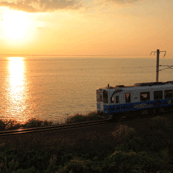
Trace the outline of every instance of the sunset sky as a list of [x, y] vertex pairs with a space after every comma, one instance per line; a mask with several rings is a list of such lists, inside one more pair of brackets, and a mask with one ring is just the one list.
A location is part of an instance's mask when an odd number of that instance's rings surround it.
[[42, 55], [116, 55], [128, 55], [132, 56], [139, 55], [148, 56], [150, 52], [159, 49], [167, 52], [166, 58], [173, 58], [173, 0], [0, 0], [0, 54], [19, 54]]

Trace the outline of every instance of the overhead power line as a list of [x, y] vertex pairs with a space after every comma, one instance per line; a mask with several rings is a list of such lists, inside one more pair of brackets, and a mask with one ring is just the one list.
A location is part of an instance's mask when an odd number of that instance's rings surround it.
[[[166, 51], [160, 51], [158, 48], [157, 51], [152, 51], [150, 54], [150, 55], [155, 54], [153, 55], [157, 54], [156, 57], [156, 82], [160, 81], [159, 80], [159, 71], [164, 70], [164, 69], [159, 70], [159, 56], [161, 52], [164, 52], [164, 56], [162, 57], [165, 57], [166, 53]], [[163, 65], [168, 67], [166, 68], [165, 69], [173, 67], [173, 66], [165, 65]], [[161, 65], [160, 64], [160, 66], [161, 66]]]

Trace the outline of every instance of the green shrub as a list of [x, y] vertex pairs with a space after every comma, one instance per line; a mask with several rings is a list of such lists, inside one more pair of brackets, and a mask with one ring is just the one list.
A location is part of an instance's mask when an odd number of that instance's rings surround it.
[[29, 128], [30, 127], [38, 127], [42, 126], [43, 122], [41, 120], [34, 118], [30, 119], [29, 119], [27, 123], [24, 125], [22, 126], [27, 127]]
[[4, 160], [1, 160], [0, 167], [0, 171], [1, 173], [5, 173], [9, 172], [9, 173], [16, 170], [19, 165], [18, 161], [14, 161], [13, 159], [9, 162], [7, 162], [6, 156]]
[[20, 123], [19, 123], [15, 120], [0, 120], [0, 131], [9, 130], [14, 130], [20, 128]]
[[85, 121], [98, 120], [99, 118], [97, 113], [95, 112], [91, 112], [85, 115], [80, 114], [76, 114], [67, 118], [65, 122], [66, 124], [70, 123], [85, 122]]
[[31, 168], [25, 169], [19, 169], [13, 173], [42, 173], [33, 166]]
[[137, 153], [132, 151], [126, 152], [120, 151], [116, 151], [107, 159], [107, 163], [104, 169], [107, 170], [108, 173], [116, 172], [117, 173], [122, 172], [126, 173], [127, 172], [154, 172], [160, 169], [157, 159], [156, 160], [154, 156], [150, 156], [145, 152], [141, 152]]
[[28, 128], [37, 127], [46, 126], [50, 126], [55, 124], [51, 121], [43, 120], [45, 121], [34, 118], [31, 118], [33, 119], [29, 119], [25, 124], [21, 124], [17, 121], [15, 120], [0, 120], [0, 131], [7, 130], [13, 130], [21, 128], [19, 127]]
[[76, 115], [69, 117], [66, 119], [65, 123], [71, 123], [80, 122], [84, 121], [84, 119], [83, 115], [80, 114], [76, 114]]
[[6, 127], [5, 126], [6, 130], [14, 130], [20, 128], [21, 124], [20, 126], [20, 122], [19, 124], [16, 120], [7, 120], [5, 121]]
[[86, 115], [88, 118], [88, 120], [94, 120], [101, 119], [98, 117], [98, 113], [96, 112], [91, 112]]
[[5, 129], [6, 125], [4, 121], [0, 120], [0, 131], [6, 130]]
[[[162, 167], [163, 168], [167, 167], [167, 164], [168, 166], [171, 161], [172, 160], [170, 156], [169, 157], [169, 152], [168, 148], [163, 149], [160, 153], [160, 156], [161, 160], [160, 158]], [[172, 167], [173, 169], [173, 166]]]
[[143, 141], [145, 141], [145, 143], [143, 143], [147, 150], [150, 150], [155, 152], [159, 152], [164, 149], [168, 146], [172, 147], [173, 141], [172, 139], [173, 135], [173, 126], [172, 128], [171, 123], [167, 118], [158, 116], [153, 118], [152, 118], [148, 125], [149, 125], [149, 129], [145, 130], [145, 128], [142, 133], [141, 131], [141, 136], [143, 137]]
[[126, 125], [119, 125], [117, 129], [112, 133], [114, 137], [115, 137], [117, 141], [119, 141], [124, 142], [122, 141], [127, 142], [125, 141], [132, 139], [135, 135], [136, 137], [137, 133], [134, 128], [131, 128]]
[[43, 126], [50, 126], [55, 124], [51, 121], [49, 121], [45, 120], [44, 122], [43, 120]]
[[34, 118], [30, 119], [26, 122], [26, 123], [22, 125], [22, 127], [27, 128], [36, 127], [49, 126], [53, 125], [53, 122], [45, 120], [45, 121]]
[[74, 160], [69, 160], [71, 161], [64, 166], [65, 167], [60, 167], [58, 171], [58, 173], [88, 173], [88, 169], [87, 164], [86, 162], [80, 159], [72, 159]]
[[132, 150], [136, 152], [139, 152], [144, 149], [144, 145], [145, 141], [139, 136], [134, 136], [136, 137], [132, 137], [134, 138], [129, 140], [123, 145], [126, 145], [125, 149], [126, 147], [126, 150]]
[[150, 129], [153, 130], [159, 130], [157, 129], [165, 131], [169, 131], [170, 127], [170, 123], [167, 119], [167, 118], [159, 116], [152, 118], [151, 124], [150, 125]]
[[57, 160], [57, 156], [55, 155], [54, 154], [52, 158], [50, 158], [50, 161], [48, 167], [44, 172], [44, 173], [48, 173], [55, 172], [56, 166], [57, 168], [56, 164]]
[[[56, 124], [51, 121], [43, 120], [41, 120], [36, 118], [33, 118], [29, 119], [26, 123], [22, 124], [21, 125], [18, 121], [14, 120], [0, 120], [0, 131], [7, 130], [13, 130], [21, 128], [19, 127], [28, 128], [40, 127], [47, 126], [51, 126]], [[99, 118], [96, 112], [91, 112], [87, 114], [86, 115], [78, 114], [75, 115], [67, 118], [65, 122], [65, 124], [72, 123], [82, 122], [86, 121], [95, 120], [99, 119]], [[59, 124], [58, 122], [57, 124]]]

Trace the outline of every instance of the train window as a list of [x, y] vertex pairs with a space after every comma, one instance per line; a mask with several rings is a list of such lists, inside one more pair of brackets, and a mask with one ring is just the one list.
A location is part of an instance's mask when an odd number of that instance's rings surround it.
[[154, 100], [162, 99], [163, 97], [163, 92], [161, 91], [154, 91]]
[[130, 95], [128, 92], [126, 95], [125, 93], [125, 97], [126, 103], [130, 103], [131, 100]]
[[104, 90], [103, 93], [103, 101], [104, 103], [108, 103], [108, 92]]
[[119, 103], [119, 96], [116, 96], [116, 103]]
[[110, 100], [111, 103], [114, 103], [114, 97], [111, 97]]
[[97, 102], [102, 102], [102, 94], [98, 89], [96, 92], [97, 98]]
[[140, 101], [149, 101], [150, 99], [150, 92], [141, 92], [140, 95]]
[[164, 91], [165, 99], [169, 98], [173, 98], [173, 90], [166, 90]]

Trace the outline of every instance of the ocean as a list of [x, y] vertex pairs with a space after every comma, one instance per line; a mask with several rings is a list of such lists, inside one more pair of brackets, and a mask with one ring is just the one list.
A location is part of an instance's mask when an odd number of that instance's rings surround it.
[[[37, 118], [43, 120], [49, 120], [55, 122], [64, 122], [66, 118], [77, 113], [86, 114], [92, 111], [96, 111], [96, 89], [102, 87], [109, 85], [111, 86], [120, 85], [133, 85], [134, 83], [147, 82], [152, 82], [156, 81], [156, 58], [147, 58], [109, 57], [48, 57], [34, 56], [30, 57], [26, 56], [27, 57], [6, 57], [0, 58], [0, 119], [14, 119], [22, 123], [31, 118]], [[173, 69], [168, 69], [159, 72], [159, 81], [168, 81], [172, 80]], [[160, 58], [160, 65], [173, 65], [173, 59]], [[161, 66], [160, 69], [166, 68]]]

